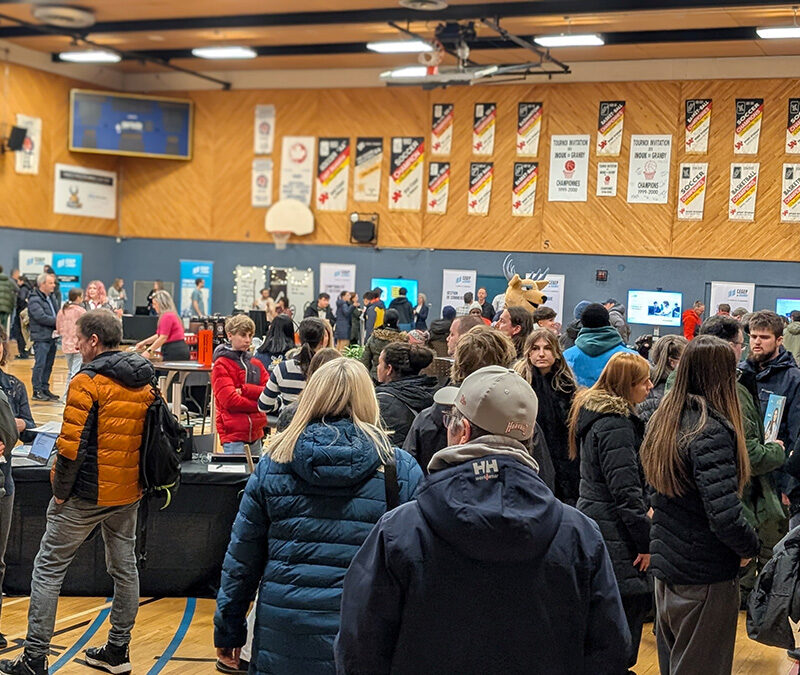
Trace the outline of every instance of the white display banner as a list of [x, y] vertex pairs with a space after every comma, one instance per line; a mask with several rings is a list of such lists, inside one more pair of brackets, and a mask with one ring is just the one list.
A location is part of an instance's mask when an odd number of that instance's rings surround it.
[[563, 307], [564, 297], [565, 275], [557, 274], [548, 274], [543, 278], [548, 281], [548, 285], [541, 292], [548, 298], [543, 305], [556, 311], [557, 316], [555, 320], [563, 325]]
[[476, 290], [477, 274], [477, 270], [443, 269], [442, 303], [440, 307], [450, 306], [457, 308], [464, 304], [463, 297], [465, 293], [470, 292], [474, 295]]
[[585, 135], [555, 135], [551, 136], [549, 176], [549, 201], [587, 202], [587, 193], [590, 135]]
[[431, 162], [429, 166], [427, 194], [427, 213], [436, 214], [445, 214], [447, 210], [448, 199], [449, 195], [450, 171], [450, 162]]
[[707, 154], [712, 106], [712, 99], [686, 99], [685, 104], [685, 153], [690, 154]]
[[419, 211], [424, 189], [424, 137], [393, 137], [391, 141], [389, 188], [389, 210]]
[[598, 162], [597, 177], [596, 195], [604, 197], [613, 197], [617, 195], [618, 173], [618, 162]]
[[600, 101], [598, 115], [598, 127], [596, 151], [597, 155], [614, 156], [619, 156], [622, 142], [624, 123], [625, 101]]
[[335, 313], [336, 307], [336, 300], [342, 291], [356, 292], [356, 264], [348, 264], [320, 263], [320, 276], [319, 293], [324, 292], [330, 294], [332, 309]]
[[313, 269], [303, 269], [291, 268], [287, 270], [287, 296], [292, 307], [295, 320], [299, 322], [302, 318], [305, 308], [310, 304], [316, 300]]
[[17, 113], [16, 118], [16, 126], [26, 128], [26, 136], [21, 150], [15, 152], [15, 171], [19, 174], [30, 174], [35, 175], [39, 173], [39, 167], [41, 151], [42, 133], [42, 122], [41, 118], [33, 117]]
[[495, 103], [476, 103], [474, 107], [472, 144], [473, 148], [473, 153], [477, 155], [492, 155], [494, 150], [497, 111]]
[[516, 147], [516, 152], [518, 156], [529, 157], [534, 157], [538, 156], [539, 141], [543, 114], [543, 104], [540, 102], [520, 102], [518, 105], [517, 126]]
[[271, 154], [273, 151], [275, 127], [275, 105], [255, 105], [255, 111], [254, 134], [254, 154]]
[[280, 199], [294, 199], [301, 202], [307, 206], [311, 205], [311, 194], [314, 177], [315, 137], [311, 136], [284, 136], [282, 140], [282, 148], [280, 178]]
[[63, 164], [56, 164], [54, 174], [55, 181], [54, 196], [54, 212], [67, 215], [111, 219], [116, 219], [117, 174], [113, 172]]
[[53, 260], [53, 251], [19, 249], [19, 268], [22, 275], [27, 277], [34, 278], [43, 272], [44, 265], [52, 266]]
[[431, 154], [438, 156], [449, 156], [451, 152], [454, 116], [454, 104], [450, 103], [438, 103], [433, 105], [432, 118], [431, 141]]
[[707, 189], [708, 163], [681, 163], [679, 173], [679, 188], [677, 210], [677, 217], [681, 220], [702, 220], [704, 213], [704, 200]]
[[729, 220], [754, 221], [759, 173], [759, 163], [738, 164], [738, 163], [731, 164], [729, 199]]
[[790, 98], [788, 102], [788, 114], [785, 149], [785, 154], [800, 154], [800, 98]]
[[266, 159], [254, 159], [252, 165], [252, 206], [257, 208], [271, 206], [272, 202], [273, 168], [273, 160], [268, 158]]
[[538, 178], [538, 162], [514, 162], [514, 169], [511, 198], [512, 208], [512, 216], [520, 217], [533, 215], [535, 207], [535, 201]]
[[492, 162], [471, 162], [470, 167], [468, 194], [468, 203], [467, 214], [484, 216], [488, 215], [490, 204], [494, 171]]
[[735, 117], [734, 154], [757, 154], [758, 150], [763, 112], [764, 99], [736, 99]]
[[356, 146], [354, 176], [354, 193], [353, 197], [355, 201], [378, 202], [380, 194], [381, 170], [383, 158], [383, 139], [376, 137], [359, 137], [356, 141]]
[[800, 222], [800, 164], [784, 164], [782, 178], [781, 222]]
[[668, 203], [669, 180], [670, 176], [672, 135], [631, 135], [631, 143], [627, 202], [632, 203], [664, 204]]
[[316, 181], [316, 209], [320, 211], [343, 212], [347, 210], [350, 160], [350, 138], [319, 138]]
[[267, 286], [266, 273], [264, 266], [247, 266], [237, 265], [234, 270], [235, 288], [234, 286], [235, 298], [235, 308], [244, 311], [248, 311], [254, 308], [254, 304], [260, 297], [260, 291]]
[[753, 312], [754, 308], [754, 302], [755, 284], [744, 282], [723, 282], [713, 281], [711, 284], [711, 293], [710, 306], [708, 314], [715, 315], [719, 304], [729, 304], [732, 311], [739, 307], [743, 307], [749, 312]]

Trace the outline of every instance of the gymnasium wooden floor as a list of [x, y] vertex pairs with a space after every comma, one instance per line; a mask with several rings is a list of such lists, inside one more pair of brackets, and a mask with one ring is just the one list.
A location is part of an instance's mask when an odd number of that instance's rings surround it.
[[[142, 598], [131, 647], [131, 656], [134, 672], [148, 675], [165, 674], [192, 675], [215, 672], [215, 651], [213, 645], [213, 623], [214, 601], [209, 599], [179, 598]], [[83, 664], [83, 650], [88, 646], [103, 644], [107, 636], [110, 605], [106, 598], [66, 597], [60, 599], [50, 661], [50, 672], [65, 675], [98, 672]], [[787, 658], [782, 650], [764, 646], [749, 639], [746, 634], [744, 613], [740, 613], [733, 674], [738, 675], [800, 675], [797, 663]], [[0, 652], [0, 657], [13, 658], [20, 652], [25, 635], [28, 598], [5, 597], [3, 604], [0, 630], [8, 637], [9, 647]], [[659, 675], [656, 647], [651, 625], [644, 628], [638, 663], [635, 670], [638, 675]], [[63, 405], [31, 401], [33, 414], [38, 424], [61, 417]], [[30, 393], [30, 377], [33, 360], [16, 360], [11, 357], [5, 369], [26, 382]], [[61, 395], [65, 380], [65, 360], [58, 355], [50, 385], [53, 392]]]

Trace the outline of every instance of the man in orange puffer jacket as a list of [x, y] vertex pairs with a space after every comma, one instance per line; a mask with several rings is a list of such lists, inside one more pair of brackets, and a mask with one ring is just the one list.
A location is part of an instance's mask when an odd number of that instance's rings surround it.
[[230, 345], [218, 346], [214, 353], [211, 380], [216, 406], [216, 423], [224, 453], [243, 453], [245, 444], [249, 445], [253, 454], [260, 453], [262, 440], [267, 422], [266, 415], [258, 409], [257, 401], [268, 380], [268, 375], [260, 360], [251, 358], [249, 349], [255, 329], [255, 323], [245, 315], [236, 315], [226, 321], [225, 328]]

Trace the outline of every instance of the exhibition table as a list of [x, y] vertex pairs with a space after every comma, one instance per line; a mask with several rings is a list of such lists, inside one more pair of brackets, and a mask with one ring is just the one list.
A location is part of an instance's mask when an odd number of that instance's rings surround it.
[[[215, 597], [222, 563], [241, 495], [248, 476], [241, 472], [245, 464], [204, 463], [192, 461], [183, 463], [181, 485], [170, 505], [162, 511], [159, 499], [152, 499], [147, 510], [145, 561], [140, 567], [141, 596]], [[29, 595], [33, 564], [46, 523], [46, 510], [52, 494], [49, 481], [49, 468], [40, 466], [14, 466], [15, 494], [13, 517], [6, 556], [5, 593], [12, 595]], [[104, 545], [98, 529], [81, 547], [66, 576], [61, 595], [110, 597], [113, 590], [112, 580], [105, 570]], [[137, 551], [141, 552], [142, 540], [137, 542]]]

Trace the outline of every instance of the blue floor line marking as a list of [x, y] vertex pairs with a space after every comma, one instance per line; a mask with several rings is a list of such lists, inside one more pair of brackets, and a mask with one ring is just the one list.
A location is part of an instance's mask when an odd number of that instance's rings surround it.
[[179, 647], [187, 632], [193, 618], [196, 606], [196, 598], [187, 598], [185, 610], [182, 619], [172, 640], [154, 666], [149, 670], [147, 675], [157, 675], [170, 660]]
[[[48, 668], [51, 675], [57, 671], [75, 657], [94, 635], [99, 629], [109, 615], [111, 608], [109, 607], [102, 610], [78, 640], [68, 651], [61, 655], [55, 663]], [[106, 601], [111, 602], [112, 598], [107, 598]]]

